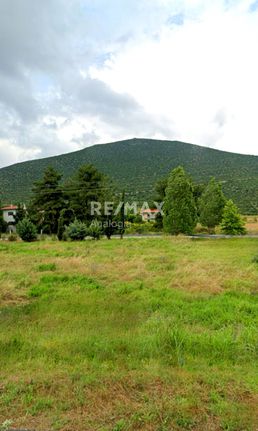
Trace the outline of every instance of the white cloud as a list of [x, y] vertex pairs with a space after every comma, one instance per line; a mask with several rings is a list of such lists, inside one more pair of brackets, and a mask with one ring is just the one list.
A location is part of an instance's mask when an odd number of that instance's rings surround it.
[[35, 147], [31, 147], [23, 149], [18, 145], [12, 142], [7, 139], [0, 139], [0, 146], [1, 162], [3, 166], [4, 166], [25, 160], [31, 159], [39, 157], [41, 152], [39, 148]]
[[258, 110], [258, 63], [256, 51], [258, 36], [258, 0], [122, 0], [96, 0], [93, 5], [92, 0], [47, 0], [35, 7], [35, 0], [25, 0], [22, 7], [19, 0], [1, 0], [0, 5], [0, 166], [32, 158], [60, 154], [94, 144], [135, 137], [145, 137], [165, 139], [176, 139], [235, 152], [258, 154], [258, 135], [256, 114]]
[[[174, 125], [178, 139], [194, 143], [232, 151], [258, 154], [258, 133], [256, 115], [258, 111], [258, 66], [256, 42], [258, 38], [258, 15], [248, 13], [249, 1], [239, 2], [236, 6], [225, 11], [223, 2], [212, 2], [212, 6], [201, 11], [197, 19], [185, 18], [184, 25], [169, 27], [163, 26], [156, 40], [145, 39], [108, 59], [103, 68], [91, 68], [91, 76], [99, 78], [111, 86], [113, 90], [130, 94], [142, 105], [147, 113], [166, 116]], [[224, 113], [223, 125], [215, 120], [219, 111]]]

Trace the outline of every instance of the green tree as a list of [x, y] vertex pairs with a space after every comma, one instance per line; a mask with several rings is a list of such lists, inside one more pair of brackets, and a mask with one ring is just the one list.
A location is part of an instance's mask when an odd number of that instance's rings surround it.
[[244, 221], [239, 213], [239, 212], [237, 207], [232, 200], [229, 200], [224, 207], [222, 221], [220, 225], [221, 230], [224, 234], [233, 235], [242, 235], [246, 234], [246, 230]]
[[37, 236], [37, 230], [35, 225], [31, 222], [29, 218], [28, 219], [27, 217], [22, 220], [18, 222], [16, 229], [18, 234], [21, 238], [23, 241], [30, 242], [36, 240]]
[[16, 224], [20, 222], [19, 221], [23, 220], [26, 216], [26, 209], [25, 209], [23, 204], [19, 203], [18, 202], [16, 213], [14, 216], [15, 222]]
[[3, 217], [3, 213], [1, 209], [2, 208], [1, 201], [0, 203], [0, 234], [3, 233], [5, 233], [7, 229], [7, 224], [4, 220]]
[[[159, 203], [164, 202], [165, 197], [166, 193], [166, 189], [168, 184], [168, 177], [163, 178], [159, 179], [155, 186], [155, 197], [154, 201], [159, 202]], [[158, 230], [162, 230], [163, 226], [163, 217], [161, 213], [162, 212], [159, 212], [156, 217], [154, 225], [154, 229], [160, 231]]]
[[32, 219], [43, 232], [50, 233], [57, 233], [58, 227], [58, 221], [61, 211], [64, 206], [64, 201], [63, 192], [60, 183], [62, 175], [50, 166], [44, 172], [42, 179], [34, 183], [33, 191], [33, 196], [31, 202], [29, 211]]
[[166, 189], [168, 184], [168, 177], [164, 177], [166, 178], [160, 178], [162, 179], [158, 180], [155, 186], [155, 201], [160, 202], [164, 201], [166, 193]]
[[181, 233], [186, 234], [191, 234], [196, 224], [197, 219], [196, 212], [196, 207], [193, 194], [193, 188], [192, 183], [182, 167], [178, 167], [172, 171], [169, 176], [166, 191], [164, 203], [164, 210], [163, 225], [166, 232], [176, 235]]
[[217, 182], [215, 178], [211, 178], [209, 182], [201, 196], [199, 202], [199, 211], [200, 215], [199, 220], [203, 226], [207, 226], [210, 230], [214, 230], [215, 226], [219, 225], [221, 223], [223, 211], [226, 203], [226, 199], [222, 191], [221, 183]]
[[87, 225], [84, 223], [76, 219], [74, 221], [69, 224], [69, 226], [67, 226], [65, 232], [65, 236], [72, 240], [73, 241], [80, 241], [84, 240], [87, 235], [88, 231]]
[[74, 213], [71, 209], [67, 208], [65, 208], [61, 210], [59, 220], [58, 218], [58, 223], [57, 236], [59, 240], [63, 240], [63, 236], [67, 226], [69, 226], [70, 223], [74, 221]]
[[193, 195], [194, 197], [197, 210], [197, 216], [199, 219], [200, 215], [200, 207], [201, 197], [206, 187], [205, 188], [205, 184], [201, 184], [203, 183], [199, 184], [193, 184]]
[[107, 196], [107, 192], [111, 186], [108, 183], [107, 178], [92, 165], [82, 165], [73, 178], [69, 182], [66, 187], [67, 191], [67, 196], [70, 208], [74, 211], [75, 217], [79, 220], [88, 224], [97, 217], [97, 213], [91, 214], [91, 202], [98, 202], [102, 205]]
[[[96, 220], [93, 220], [87, 230], [87, 235], [91, 237], [95, 240], [99, 240], [101, 236], [103, 228], [102, 230], [102, 228], [100, 224], [99, 226], [99, 222], [96, 218]], [[111, 235], [109, 238], [108, 234], [106, 234], [108, 239], [110, 239]]]

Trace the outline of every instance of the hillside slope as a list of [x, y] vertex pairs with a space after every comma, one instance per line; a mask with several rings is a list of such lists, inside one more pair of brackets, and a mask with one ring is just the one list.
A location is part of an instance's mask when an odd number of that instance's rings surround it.
[[211, 175], [222, 181], [224, 190], [227, 196], [233, 198], [244, 213], [258, 213], [258, 156], [252, 156], [230, 153], [175, 141], [162, 141], [147, 139], [133, 139], [124, 141], [89, 147], [82, 150], [58, 156], [24, 162], [0, 169], [0, 200], [6, 203], [22, 201], [27, 201], [29, 197], [32, 183], [41, 176], [44, 169], [50, 165], [63, 173], [65, 179], [72, 175], [79, 166], [90, 162], [113, 179], [119, 190], [126, 189], [128, 198], [149, 199], [153, 196], [154, 187], [157, 180], [166, 175], [173, 168], [179, 165], [184, 166], [188, 173], [192, 175], [195, 181], [200, 182], [207, 181]]

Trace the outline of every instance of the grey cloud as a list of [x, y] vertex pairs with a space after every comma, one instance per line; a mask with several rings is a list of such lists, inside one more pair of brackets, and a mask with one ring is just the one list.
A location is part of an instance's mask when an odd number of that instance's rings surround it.
[[161, 123], [156, 118], [146, 114], [143, 108], [128, 94], [121, 94], [114, 91], [103, 82], [97, 79], [86, 78], [86, 79], [77, 80], [77, 88], [74, 88], [74, 92], [72, 97], [74, 105], [74, 109], [79, 113], [85, 113], [88, 115], [95, 115], [102, 121], [112, 125], [120, 130], [120, 131], [129, 133], [133, 131], [141, 134], [158, 132], [171, 135], [171, 126], [164, 125], [165, 121]]
[[[97, 118], [99, 122], [111, 130], [114, 136], [142, 135], [150, 136], [156, 132], [171, 136], [171, 125], [146, 114], [141, 106], [129, 95], [116, 93], [103, 82], [89, 78], [83, 79], [78, 72], [82, 69], [87, 71], [90, 65], [96, 64], [101, 66], [111, 54], [129, 42], [140, 33], [148, 32], [153, 35], [158, 27], [167, 20], [168, 12], [167, 8], [161, 8], [155, 0], [136, 0], [120, 3], [114, 0], [50, 0], [0, 0], [0, 121], [1, 139], [6, 139], [28, 152], [30, 148], [38, 148], [42, 156], [73, 150], [73, 141], [65, 147], [57, 138], [58, 124], [54, 121], [47, 125], [43, 121], [43, 116], [65, 116], [68, 122], [78, 115], [86, 119]], [[81, 137], [74, 141], [74, 145], [90, 144], [101, 141], [99, 131], [89, 130], [82, 131]]]
[[82, 148], [86, 146], [92, 145], [98, 143], [100, 139], [100, 138], [95, 131], [91, 131], [93, 132], [88, 132], [84, 133], [77, 139], [73, 139], [73, 143], [74, 142]]

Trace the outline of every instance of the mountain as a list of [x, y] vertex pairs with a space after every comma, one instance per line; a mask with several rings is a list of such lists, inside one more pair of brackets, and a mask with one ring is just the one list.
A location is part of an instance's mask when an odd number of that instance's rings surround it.
[[46, 158], [24, 162], [0, 169], [0, 200], [4, 203], [11, 203], [28, 201], [33, 182], [42, 176], [43, 170], [50, 165], [60, 171], [66, 179], [76, 171], [81, 164], [93, 163], [98, 169], [112, 178], [119, 191], [126, 190], [128, 200], [147, 200], [154, 196], [154, 187], [157, 180], [167, 175], [170, 170], [179, 165], [183, 166], [196, 182], [206, 182], [212, 176], [223, 182], [223, 188], [227, 197], [234, 199], [243, 214], [258, 214], [258, 156], [244, 155], [226, 152], [176, 141], [165, 141], [146, 139], [131, 139], [123, 141], [92, 146], [78, 151], [53, 157]]

